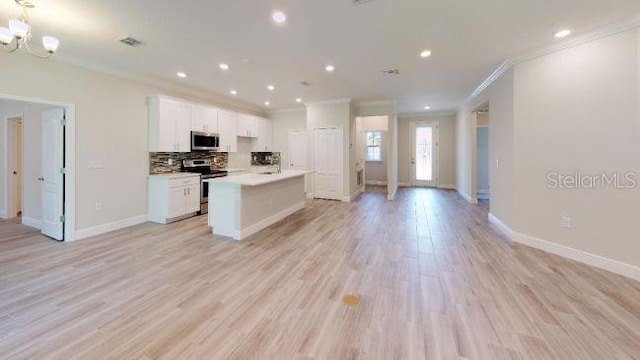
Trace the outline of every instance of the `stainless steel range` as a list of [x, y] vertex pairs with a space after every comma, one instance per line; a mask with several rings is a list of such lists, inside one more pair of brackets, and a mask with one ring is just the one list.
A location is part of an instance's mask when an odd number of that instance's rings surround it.
[[203, 180], [214, 178], [227, 176], [227, 171], [211, 169], [212, 161], [208, 159], [202, 160], [183, 160], [181, 168], [182, 172], [186, 172], [201, 173], [201, 209], [200, 214], [204, 214], [208, 213], [209, 199], [208, 183]]

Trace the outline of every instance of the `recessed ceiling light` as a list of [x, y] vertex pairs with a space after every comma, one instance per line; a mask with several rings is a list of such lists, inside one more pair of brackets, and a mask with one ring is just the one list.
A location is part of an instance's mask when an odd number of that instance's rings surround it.
[[559, 38], [558, 39], [566, 37], [570, 35], [571, 34], [571, 30], [565, 29], [566, 30], [561, 30], [555, 33], [555, 38]]
[[424, 108], [425, 110], [429, 110], [432, 108], [429, 106], [425, 106]]
[[336, 69], [335, 68], [333, 65], [326, 65], [325, 68], [326, 71], [328, 72], [332, 72]]
[[285, 23], [287, 19], [287, 17], [285, 13], [281, 11], [275, 11], [272, 13], [272, 17], [273, 21], [279, 24]]
[[271, 102], [270, 104], [270, 101], [265, 101], [264, 104], [266, 106], [270, 106]]
[[230, 90], [230, 94], [233, 95], [237, 95], [237, 91], [235, 90]]
[[229, 70], [229, 65], [225, 63], [221, 63], [220, 65], [219, 63], [219, 68], [222, 70]]
[[186, 73], [182, 72], [178, 72], [176, 75], [181, 78], [185, 78], [187, 77]]
[[303, 102], [302, 101], [302, 99], [300, 98], [296, 98], [296, 102], [299, 103]]
[[272, 85], [268, 85], [267, 88], [269, 91], [274, 91], [275, 89], [276, 88]]
[[424, 50], [420, 53], [420, 57], [425, 58], [430, 57], [432, 55], [432, 51], [430, 50]]

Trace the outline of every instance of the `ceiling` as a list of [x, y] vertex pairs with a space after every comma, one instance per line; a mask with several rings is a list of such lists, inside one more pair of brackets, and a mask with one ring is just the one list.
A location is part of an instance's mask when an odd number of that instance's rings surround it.
[[[35, 36], [54, 35], [61, 41], [58, 57], [124, 72], [153, 81], [212, 94], [228, 96], [231, 89], [237, 90], [236, 99], [264, 108], [264, 101], [270, 101], [273, 109], [294, 108], [298, 97], [308, 102], [345, 98], [361, 101], [397, 100], [399, 113], [423, 112], [426, 105], [433, 111], [455, 110], [486, 77], [507, 58], [555, 43], [553, 35], [560, 28], [570, 28], [577, 35], [626, 19], [640, 11], [640, 2], [635, 0], [376, 0], [356, 6], [349, 0], [203, 0], [181, 1], [157, 0], [39, 0], [38, 7], [31, 13]], [[0, 27], [20, 12], [13, 0], [0, 0]], [[122, 35], [130, 35], [145, 42], [144, 47], [132, 48], [114, 41]], [[285, 25], [276, 25], [271, 18], [273, 10], [282, 10], [289, 16]], [[400, 76], [383, 75], [382, 70], [399, 68]], [[432, 49], [433, 55], [426, 59], [418, 57], [422, 49]], [[230, 70], [222, 71], [217, 66], [222, 62], [229, 64]], [[337, 68], [332, 74], [324, 70], [326, 63]], [[175, 75], [180, 70], [189, 76], [182, 80]], [[300, 86], [300, 80], [307, 80], [312, 86]], [[275, 85], [275, 91], [268, 91], [266, 86]]]

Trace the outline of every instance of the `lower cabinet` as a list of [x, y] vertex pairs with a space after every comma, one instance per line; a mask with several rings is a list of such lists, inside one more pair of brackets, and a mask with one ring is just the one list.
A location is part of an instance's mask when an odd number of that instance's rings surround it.
[[162, 174], [164, 175], [152, 175], [149, 177], [148, 196], [148, 215], [149, 221], [165, 224], [194, 214], [200, 210], [200, 176], [196, 174], [186, 177], [183, 175]]

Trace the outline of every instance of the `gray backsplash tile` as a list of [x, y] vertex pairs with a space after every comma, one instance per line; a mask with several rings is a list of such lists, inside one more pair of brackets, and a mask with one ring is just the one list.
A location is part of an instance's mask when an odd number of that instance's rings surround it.
[[[153, 152], [149, 153], [150, 169], [150, 174], [157, 174], [179, 172], [181, 169], [182, 160], [203, 159], [211, 159], [214, 164], [213, 169], [220, 169], [227, 168], [228, 164], [228, 153], [208, 152], [194, 152], [184, 153], [162, 152]], [[173, 160], [173, 164], [169, 166], [168, 162], [169, 158]]]

